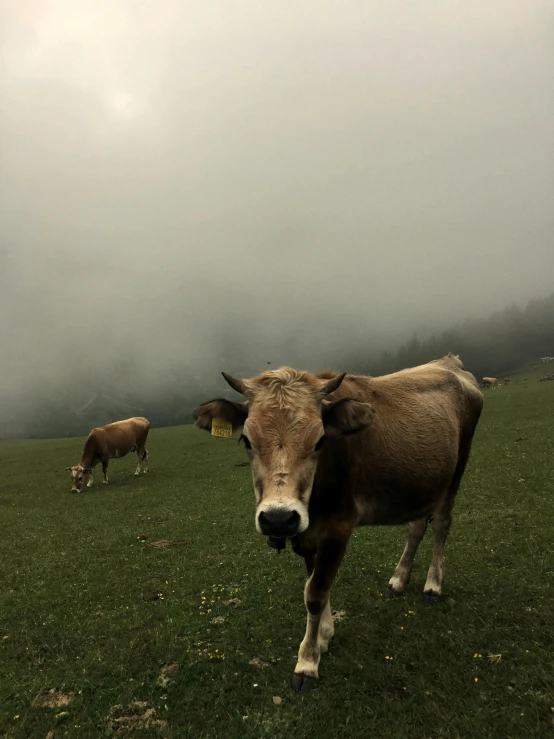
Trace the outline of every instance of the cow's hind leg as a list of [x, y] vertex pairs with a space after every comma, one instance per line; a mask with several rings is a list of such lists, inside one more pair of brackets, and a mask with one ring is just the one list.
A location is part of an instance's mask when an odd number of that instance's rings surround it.
[[393, 575], [389, 581], [388, 586], [388, 596], [400, 596], [409, 581], [415, 556], [418, 548], [425, 534], [428, 523], [428, 518], [422, 518], [408, 524], [408, 534], [405, 547], [402, 555]]
[[307, 611], [307, 622], [305, 635], [298, 652], [298, 659], [293, 678], [292, 686], [295, 690], [305, 692], [312, 690], [317, 686], [319, 678], [318, 669], [321, 654], [327, 647], [333, 629], [331, 612], [329, 600], [331, 587], [345, 552], [347, 540], [327, 540], [318, 549], [313, 572], [305, 584], [305, 603]]
[[442, 566], [443, 562], [445, 544], [451, 525], [452, 518], [451, 513], [454, 500], [454, 496], [449, 494], [442, 504], [433, 514], [433, 546], [432, 561], [428, 573], [426, 582], [424, 588], [424, 602], [432, 604], [438, 601], [442, 592], [443, 572]]
[[[452, 511], [457, 493], [463, 477], [470, 453], [473, 435], [473, 431], [461, 439], [457, 466], [452, 480], [444, 498], [433, 513], [433, 524], [434, 534], [432, 559], [424, 589], [424, 602], [431, 604], [437, 602], [442, 593], [443, 573], [442, 569], [445, 545], [452, 521]], [[475, 420], [475, 424], [479, 417], [480, 411]]]
[[143, 447], [138, 447], [136, 452], [138, 462], [137, 467], [134, 474], [138, 476], [141, 472], [146, 473], [148, 470], [148, 454], [147, 450]]

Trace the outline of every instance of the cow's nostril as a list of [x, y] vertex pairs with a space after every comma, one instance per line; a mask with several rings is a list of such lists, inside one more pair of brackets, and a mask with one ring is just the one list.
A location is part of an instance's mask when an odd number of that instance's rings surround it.
[[297, 533], [300, 522], [300, 515], [294, 510], [274, 508], [261, 512], [258, 519], [261, 531], [264, 535], [283, 536], [288, 536]]

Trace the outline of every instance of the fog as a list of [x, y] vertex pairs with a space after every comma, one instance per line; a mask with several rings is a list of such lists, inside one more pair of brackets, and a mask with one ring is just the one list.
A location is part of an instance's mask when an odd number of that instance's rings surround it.
[[1, 20], [0, 343], [0, 417], [24, 397], [28, 408], [46, 392], [67, 392], [76, 406], [106, 379], [122, 393], [171, 381], [221, 388], [220, 370], [248, 375], [285, 362], [316, 370], [330, 365], [345, 370], [354, 351], [376, 356], [416, 332], [421, 336], [467, 318], [551, 292], [554, 269], [554, 10], [548, 0], [455, 0], [321, 2], [316, 0], [178, 2], [171, 0], [3, 0]]

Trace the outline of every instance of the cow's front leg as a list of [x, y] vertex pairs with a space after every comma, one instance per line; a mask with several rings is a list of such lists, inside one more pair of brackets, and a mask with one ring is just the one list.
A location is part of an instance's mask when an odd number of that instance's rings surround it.
[[348, 538], [341, 540], [327, 540], [320, 545], [317, 551], [314, 570], [305, 585], [305, 603], [307, 611], [307, 623], [305, 636], [299, 648], [298, 659], [293, 678], [292, 686], [295, 690], [306, 692], [316, 687], [319, 679], [318, 668], [321, 652], [326, 650], [334, 629], [330, 605], [330, 590], [346, 549]]
[[[332, 612], [329, 598], [321, 617], [318, 638], [320, 648], [320, 652], [326, 652], [328, 648], [328, 644], [334, 633], [334, 621], [332, 616]], [[305, 562], [308, 578], [313, 574], [315, 563], [315, 552], [308, 548], [302, 546], [297, 540], [293, 540], [292, 546], [295, 553], [303, 557]]]
[[135, 476], [139, 476], [141, 472], [142, 460], [142, 456], [143, 450], [141, 449], [137, 449], [137, 466], [135, 472]]
[[103, 481], [103, 484], [108, 484], [108, 460], [102, 460]]
[[88, 488], [92, 487], [93, 483], [93, 477], [94, 467], [89, 467], [91, 468], [86, 468], [83, 474], [83, 478], [82, 483], [83, 489], [85, 486]]
[[327, 652], [329, 643], [334, 634], [334, 623], [329, 597], [321, 617], [318, 638], [320, 652], [323, 653]]

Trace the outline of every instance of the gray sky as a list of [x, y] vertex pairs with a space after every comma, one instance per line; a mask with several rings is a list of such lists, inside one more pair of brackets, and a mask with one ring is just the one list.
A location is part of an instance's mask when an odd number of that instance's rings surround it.
[[358, 343], [369, 352], [393, 347], [416, 329], [420, 334], [554, 289], [554, 11], [551, 2], [539, 0], [363, 0], [329, 3], [318, 0], [211, 0], [0, 0], [1, 69], [0, 290], [1, 391], [8, 392], [64, 381], [70, 374], [101, 371], [131, 359], [154, 379], [167, 366], [218, 375], [221, 347], [240, 341], [253, 372], [261, 370], [266, 359], [278, 364], [297, 358], [307, 367]]

